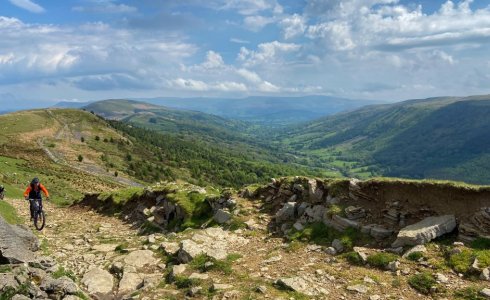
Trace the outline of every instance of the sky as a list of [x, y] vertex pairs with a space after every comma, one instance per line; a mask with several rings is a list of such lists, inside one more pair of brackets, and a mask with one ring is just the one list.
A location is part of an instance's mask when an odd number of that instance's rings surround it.
[[490, 94], [490, 0], [462, 1], [416, 0], [104, 0], [0, 0], [0, 108], [43, 105], [60, 101], [82, 101], [112, 98], [191, 97], [244, 97], [254, 95], [281, 96], [296, 96], [316, 94], [348, 98], [393, 101], [436, 96]]

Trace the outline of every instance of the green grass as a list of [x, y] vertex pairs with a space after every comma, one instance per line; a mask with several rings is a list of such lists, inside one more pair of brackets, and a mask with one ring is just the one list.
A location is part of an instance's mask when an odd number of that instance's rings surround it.
[[0, 273], [7, 273], [12, 271], [12, 269], [10, 265], [0, 265]]
[[485, 268], [490, 266], [490, 250], [463, 249], [461, 253], [451, 255], [448, 259], [448, 265], [456, 271], [456, 272], [465, 274], [470, 276], [472, 271], [471, 266], [475, 259], [478, 259], [480, 269], [481, 268]]
[[471, 246], [472, 248], [481, 250], [490, 249], [490, 239], [486, 238], [478, 238], [471, 242]]
[[454, 296], [456, 299], [475, 300], [483, 300], [488, 299], [479, 294], [482, 287], [472, 286], [469, 287], [466, 287], [458, 290], [454, 292]]
[[52, 274], [53, 278], [57, 279], [62, 277], [65, 276], [76, 282], [77, 279], [75, 274], [71, 271], [66, 269], [62, 266], [61, 266]]
[[396, 254], [382, 252], [378, 252], [367, 257], [367, 263], [372, 266], [381, 269], [386, 269], [386, 268], [390, 262], [397, 260], [399, 258]]
[[[204, 254], [198, 255], [191, 261], [190, 266], [195, 269], [201, 271], [201, 272], [214, 271], [222, 273], [229, 276], [232, 272], [232, 266], [235, 261], [241, 258], [241, 254], [233, 253], [228, 255], [226, 259], [222, 260], [217, 260]], [[206, 268], [206, 263], [210, 262], [213, 264]]]
[[178, 275], [173, 278], [175, 286], [180, 289], [188, 288], [199, 285], [201, 281], [200, 279], [194, 278], [192, 279], [185, 276], [182, 276]]
[[19, 224], [23, 223], [23, 219], [18, 215], [14, 207], [2, 200], [0, 200], [0, 215], [4, 218], [7, 223], [12, 224]]
[[123, 205], [129, 201], [129, 200], [134, 199], [143, 195], [144, 191], [144, 189], [143, 188], [135, 187], [131, 187], [129, 188], [121, 189], [114, 191], [104, 192], [99, 195], [98, 200], [103, 201], [111, 201], [115, 204], [119, 205]]
[[426, 295], [430, 293], [431, 287], [436, 286], [437, 286], [437, 283], [435, 279], [431, 274], [427, 272], [423, 272], [423, 273], [416, 274], [409, 277], [408, 282], [410, 286], [419, 292]]
[[127, 249], [129, 245], [127, 242], [123, 242], [125, 243], [120, 244], [115, 247], [115, 252], [122, 254], [125, 254], [129, 252]]
[[292, 230], [288, 237], [290, 241], [311, 242], [319, 245], [330, 246], [334, 239], [340, 239], [346, 250], [350, 250], [355, 244], [364, 244], [370, 240], [370, 237], [353, 228], [349, 228], [342, 232], [338, 231], [332, 227], [327, 226], [322, 222], [317, 222], [306, 225], [302, 231]]
[[352, 251], [350, 252], [349, 252], [342, 254], [342, 258], [343, 257], [350, 263], [354, 265], [364, 265], [364, 262], [360, 256], [357, 252]]
[[407, 260], [408, 259], [412, 261], [417, 261], [425, 256], [424, 255], [423, 253], [419, 251], [416, 251], [411, 253], [407, 256]]

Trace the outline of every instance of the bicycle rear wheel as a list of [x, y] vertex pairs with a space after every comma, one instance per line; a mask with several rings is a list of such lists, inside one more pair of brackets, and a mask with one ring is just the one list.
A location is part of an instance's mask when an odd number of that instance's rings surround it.
[[37, 211], [34, 216], [34, 224], [37, 230], [40, 231], [44, 228], [45, 224], [45, 216], [44, 211]]

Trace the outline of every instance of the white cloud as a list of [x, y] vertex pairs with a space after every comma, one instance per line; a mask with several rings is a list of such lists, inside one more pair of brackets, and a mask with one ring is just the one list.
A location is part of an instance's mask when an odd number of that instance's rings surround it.
[[258, 15], [259, 16], [248, 16], [244, 18], [244, 24], [247, 29], [253, 31], [257, 32], [261, 30], [266, 26], [276, 21], [274, 17], [266, 17]]
[[280, 24], [283, 29], [283, 35], [285, 39], [290, 39], [295, 37], [304, 33], [307, 27], [306, 26], [306, 20], [303, 16], [296, 14], [294, 14], [294, 15], [286, 17], [280, 21]]
[[247, 87], [242, 83], [234, 82], [230, 81], [226, 81], [211, 83], [207, 83], [203, 81], [199, 80], [188, 79], [180, 78], [168, 81], [169, 87], [180, 90], [197, 91], [201, 92], [210, 91], [233, 92], [243, 92], [247, 91]]
[[[150, 79], [164, 76], [166, 72], [178, 68], [179, 63], [196, 52], [197, 46], [183, 42], [174, 36], [155, 38], [123, 29], [117, 29], [102, 23], [91, 23], [76, 27], [32, 24], [26, 24], [15, 18], [0, 17], [0, 74], [0, 84], [12, 84], [18, 82], [27, 82], [33, 80], [64, 80], [72, 78], [77, 80], [67, 80], [81, 88], [87, 88], [88, 84], [79, 84], [86, 82], [105, 82], [107, 87], [111, 87], [110, 82], [126, 82], [134, 86], [145, 86]], [[149, 77], [141, 76], [142, 69], [147, 73]], [[87, 80], [82, 80], [81, 76], [87, 76]], [[113, 44], [114, 39], [119, 42]], [[139, 79], [142, 83], [136, 84]], [[99, 84], [102, 88], [105, 84]]]
[[259, 64], [273, 64], [278, 62], [281, 57], [287, 54], [298, 51], [301, 47], [300, 45], [292, 43], [283, 43], [276, 41], [271, 42], [259, 44], [256, 51], [250, 50], [244, 47], [240, 48], [240, 52], [238, 55], [238, 61], [242, 63], [247, 66], [251, 66]]
[[134, 13], [138, 11], [136, 7], [123, 4], [118, 4], [113, 0], [99, 0], [95, 1], [91, 1], [92, 3], [82, 6], [76, 6], [71, 9], [76, 12], [95, 13], [118, 14], [123, 14]]
[[34, 13], [41, 13], [45, 12], [45, 9], [41, 6], [32, 1], [28, 0], [9, 0], [12, 4], [16, 6], [31, 12]]
[[237, 11], [243, 15], [253, 15], [263, 11], [270, 10], [277, 12], [282, 12], [282, 7], [274, 0], [227, 0], [222, 4], [221, 9], [232, 10]]
[[252, 71], [242, 68], [236, 71], [238, 75], [239, 75], [248, 81], [254, 83], [261, 83], [262, 81], [262, 80], [258, 74]]
[[314, 40], [323, 40], [323, 46], [329, 46], [332, 50], [347, 51], [357, 49], [374, 48], [378, 50], [387, 51], [461, 44], [462, 43], [477, 43], [488, 42], [490, 35], [490, 8], [475, 10], [470, 9], [471, 0], [460, 1], [457, 6], [452, 1], [447, 1], [440, 10], [432, 14], [424, 14], [421, 6], [413, 8], [397, 4], [398, 1], [388, 0], [371, 0], [367, 1], [355, 0], [340, 1], [310, 0], [308, 8], [316, 8], [316, 12], [324, 10], [324, 16], [329, 16], [326, 20], [308, 25], [307, 36]]
[[230, 41], [231, 42], [239, 44], [250, 44], [250, 41], [245, 40], [237, 38], [231, 38]]

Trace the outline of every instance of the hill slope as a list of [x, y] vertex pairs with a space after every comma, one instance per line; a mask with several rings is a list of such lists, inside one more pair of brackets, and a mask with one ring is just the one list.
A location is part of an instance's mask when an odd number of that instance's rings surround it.
[[321, 119], [287, 130], [278, 135], [278, 139], [291, 148], [320, 158], [324, 165], [333, 165], [343, 170], [344, 174], [365, 177], [375, 175], [416, 178], [433, 178], [459, 180], [475, 183], [490, 183], [490, 175], [487, 171], [490, 167], [490, 141], [487, 136], [490, 131], [490, 96], [475, 96], [463, 98], [435, 98], [420, 100], [412, 100], [394, 104], [370, 106], [355, 111]]
[[77, 199], [85, 192], [91, 192], [111, 190], [125, 186], [145, 185], [164, 180], [184, 180], [205, 185], [240, 187], [245, 184], [265, 181], [272, 177], [290, 174], [315, 174], [305, 168], [282, 162], [284, 158], [274, 156], [269, 152], [259, 148], [247, 147], [228, 147], [223, 144], [214, 144], [200, 140], [191, 140], [175, 134], [156, 132], [113, 120], [109, 122], [83, 110], [63, 109], [48, 109], [46, 110], [24, 111], [0, 116], [0, 162], [2, 166], [0, 173], [0, 181], [7, 186], [8, 194], [19, 198], [23, 189], [32, 177], [39, 176], [47, 186], [52, 188], [55, 202], [70, 203]]
[[293, 97], [273, 97], [257, 96], [238, 99], [206, 98], [162, 98], [144, 99], [145, 102], [174, 108], [188, 110], [193, 110], [228, 118], [251, 122], [262, 125], [274, 125], [274, 126], [291, 124], [309, 121], [328, 115], [351, 110], [367, 105], [378, 103], [380, 101], [346, 99], [319, 95], [311, 95], [313, 96]]

